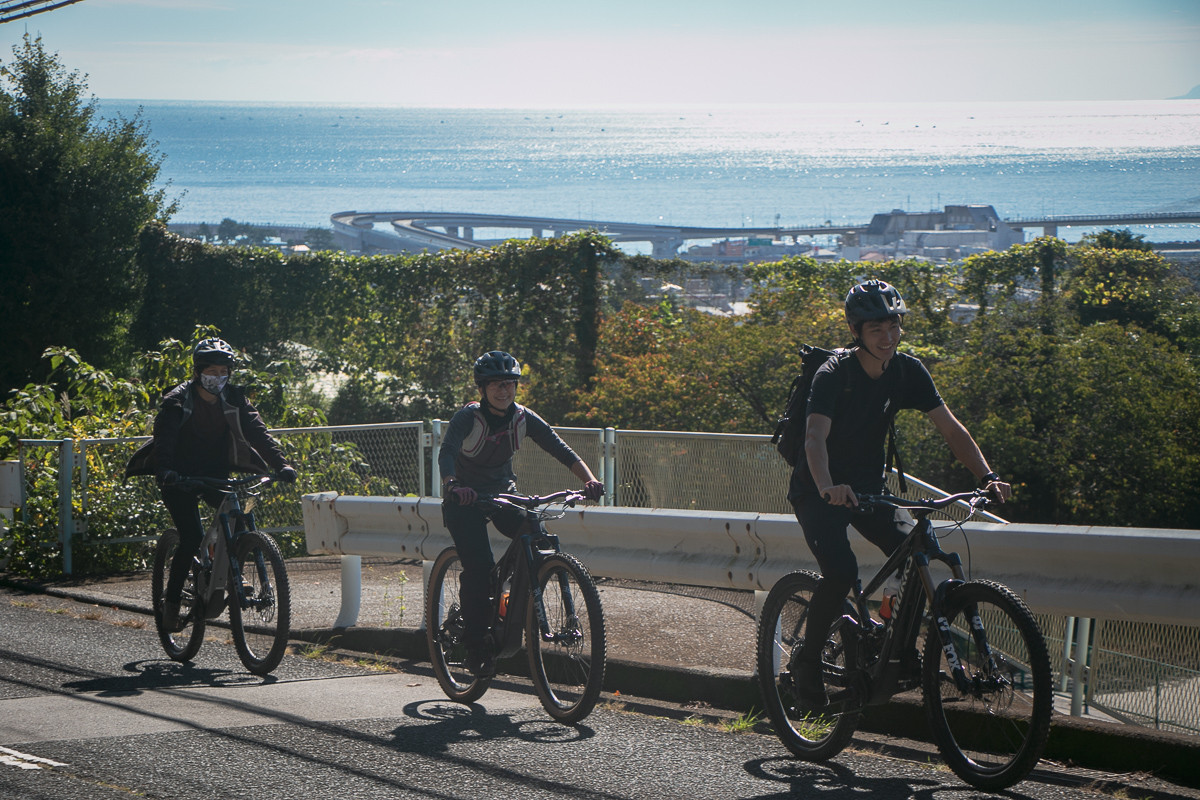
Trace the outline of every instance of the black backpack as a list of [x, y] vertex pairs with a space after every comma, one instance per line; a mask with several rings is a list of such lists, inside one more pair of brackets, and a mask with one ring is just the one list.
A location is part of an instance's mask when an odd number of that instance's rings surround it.
[[[813, 379], [818, 369], [831, 358], [847, 354], [851, 351], [842, 347], [832, 351], [802, 343], [799, 349], [802, 364], [801, 372], [792, 380], [784, 413], [778, 420], [771, 441], [789, 466], [794, 467], [803, 456], [807, 417], [807, 403]], [[907, 486], [902, 465], [895, 444], [894, 411], [890, 421], [887, 460], [887, 468], [890, 472], [894, 460], [897, 470], [901, 492], [907, 492]]]
[[812, 345], [802, 344], [799, 349], [802, 364], [801, 371], [792, 381], [784, 413], [778, 420], [771, 440], [788, 465], [794, 467], [802, 456], [806, 431], [806, 409], [812, 382], [816, 372], [827, 360], [847, 351], [840, 348], [835, 351], [826, 350]]

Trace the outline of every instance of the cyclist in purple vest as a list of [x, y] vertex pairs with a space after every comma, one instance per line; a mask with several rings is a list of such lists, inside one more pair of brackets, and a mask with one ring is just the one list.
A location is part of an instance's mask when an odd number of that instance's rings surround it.
[[[583, 460], [554, 431], [542, 417], [514, 401], [522, 370], [516, 359], [504, 351], [491, 351], [479, 357], [473, 365], [474, 380], [481, 393], [480, 400], [466, 405], [452, 417], [441, 445], [438, 462], [442, 480], [444, 523], [451, 534], [462, 565], [460, 601], [466, 628], [467, 667], [478, 676], [490, 676], [495, 670], [493, 650], [487, 640], [491, 610], [488, 578], [495, 563], [486, 529], [488, 518], [475, 504], [478, 497], [517, 490], [511, 461], [526, 435], [584, 482], [583, 494], [594, 502], [604, 494], [604, 487]], [[500, 532], [510, 538], [518, 532], [522, 517], [513, 509], [501, 509], [490, 517]]]

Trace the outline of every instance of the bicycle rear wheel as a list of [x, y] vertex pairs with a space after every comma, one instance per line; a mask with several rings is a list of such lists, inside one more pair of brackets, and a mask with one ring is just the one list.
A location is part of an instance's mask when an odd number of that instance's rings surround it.
[[[793, 687], [790, 667], [793, 656], [804, 642], [809, 604], [820, 577], [812, 572], [798, 571], [784, 576], [770, 590], [761, 614], [757, 636], [757, 676], [765, 708], [779, 739], [796, 757], [811, 761], [824, 761], [841, 752], [849, 743], [861, 716], [861, 708], [847, 709], [834, 704], [820, 711], [804, 711]], [[846, 669], [854, 666], [853, 650], [840, 626], [834, 625], [821, 654], [828, 693], [844, 688], [845, 681], [835, 676], [846, 676]]]
[[466, 667], [465, 624], [461, 613], [460, 598], [462, 567], [456, 549], [451, 547], [440, 552], [432, 568], [426, 595], [426, 636], [433, 671], [445, 694], [452, 700], [462, 703], [473, 703], [486, 692], [492, 679], [474, 676]]
[[581, 562], [568, 554], [561, 553], [548, 557], [537, 570], [537, 584], [540, 588], [549, 630], [549, 638], [542, 638], [535, 603], [530, 602], [526, 614], [527, 650], [532, 681], [543, 706], [555, 720], [568, 724], [578, 722], [593, 710], [602, 688], [606, 659], [606, 641], [602, 606], [595, 582]]
[[180, 618], [184, 623], [183, 629], [176, 632], [166, 630], [163, 623], [163, 606], [165, 589], [174, 556], [180, 544], [180, 536], [176, 530], [168, 529], [162, 533], [156, 546], [152, 576], [152, 604], [158, 636], [166, 654], [173, 660], [183, 662], [190, 661], [198, 652], [203, 642], [205, 626], [203, 608], [197, 602], [196, 564], [189, 570], [183, 589], [180, 607]]
[[[1002, 790], [1024, 779], [1038, 762], [1048, 737], [1052, 707], [1052, 681], [1047, 647], [1033, 616], [1022, 600], [1007, 587], [990, 581], [974, 581], [960, 585], [948, 593], [943, 608], [958, 657], [966, 671], [967, 687], [960, 687], [954, 682], [936, 627], [928, 632], [924, 660], [924, 690], [927, 712], [937, 746], [953, 771], [966, 782], [984, 791]], [[983, 627], [973, 633], [973, 622], [977, 620]], [[984, 637], [987, 648], [983, 648], [979, 637]]]
[[[236, 539], [236, 556], [241, 568], [241, 575], [231, 575], [232, 583], [228, 589], [231, 624], [235, 646], [243, 665], [253, 674], [266, 675], [277, 667], [286, 651], [290, 632], [290, 586], [281, 552], [273, 539], [259, 531], [246, 531]], [[239, 604], [236, 592], [236, 582], [240, 579], [245, 593], [243, 601]]]

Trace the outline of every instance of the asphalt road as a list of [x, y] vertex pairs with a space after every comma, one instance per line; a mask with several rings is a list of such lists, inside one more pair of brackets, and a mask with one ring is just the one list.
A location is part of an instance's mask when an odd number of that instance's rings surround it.
[[[150, 617], [47, 596], [0, 589], [0, 797], [105, 800], [109, 798], [372, 798], [684, 798], [869, 797], [873, 799], [982, 797], [939, 765], [936, 754], [910, 743], [892, 742], [880, 749], [864, 738], [826, 765], [794, 761], [772, 735], [734, 732], [713, 723], [633, 711], [619, 698], [600, 707], [580, 725], [568, 727], [551, 722], [526, 684], [500, 683], [472, 708], [447, 702], [429, 672], [413, 664], [398, 670], [374, 662], [288, 655], [274, 675], [264, 680], [244, 671], [224, 630], [213, 629], [194, 663], [185, 665], [164, 659]], [[1006, 795], [1013, 798], [1200, 797], [1200, 793], [1169, 786], [1134, 791], [1105, 777], [1060, 774], [1050, 765]]]

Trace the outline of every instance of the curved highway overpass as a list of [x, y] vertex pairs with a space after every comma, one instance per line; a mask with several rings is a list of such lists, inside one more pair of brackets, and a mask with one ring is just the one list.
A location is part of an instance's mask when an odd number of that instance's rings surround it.
[[[367, 253], [388, 252], [415, 252], [489, 247], [513, 238], [556, 237], [587, 230], [599, 231], [617, 243], [647, 243], [656, 258], [671, 258], [689, 241], [761, 236], [775, 239], [866, 232], [870, 224], [802, 227], [719, 228], [653, 225], [604, 221], [468, 213], [407, 211], [381, 212], [344, 211], [331, 216], [336, 241], [343, 249]], [[1105, 227], [1137, 225], [1200, 223], [1199, 212], [1110, 215], [1065, 215], [1003, 220], [1012, 229], [1040, 228], [1046, 235], [1056, 235], [1060, 227]]]

